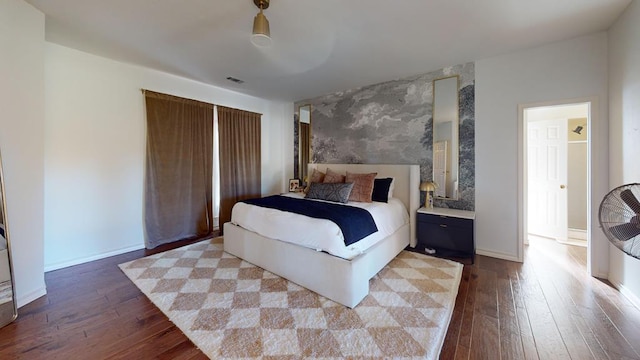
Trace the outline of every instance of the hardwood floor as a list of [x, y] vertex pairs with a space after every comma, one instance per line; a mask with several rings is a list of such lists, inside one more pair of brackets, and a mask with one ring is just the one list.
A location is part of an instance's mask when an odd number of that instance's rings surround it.
[[[585, 272], [586, 252], [583, 248], [542, 241], [533, 243], [527, 248], [524, 265], [477, 255], [475, 264], [465, 266], [455, 308], [441, 354], [441, 359], [640, 359], [640, 312], [607, 282], [588, 277]], [[202, 359], [206, 358], [120, 271], [117, 265], [149, 254], [142, 250], [47, 273], [45, 277], [49, 294], [19, 309], [19, 319], [0, 330], [0, 359]], [[169, 246], [156, 251], [166, 251]]]
[[540, 240], [531, 243], [526, 251], [524, 264], [520, 264], [481, 256], [477, 256], [474, 266], [465, 266], [452, 320], [450, 324], [441, 355], [445, 359], [640, 359], [640, 311], [636, 308], [609, 283], [586, 275], [586, 248], [558, 244], [550, 240]]

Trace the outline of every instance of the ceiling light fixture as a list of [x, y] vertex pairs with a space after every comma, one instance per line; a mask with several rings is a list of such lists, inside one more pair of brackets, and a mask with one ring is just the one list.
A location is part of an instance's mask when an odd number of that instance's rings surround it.
[[270, 35], [269, 23], [267, 19], [263, 14], [263, 10], [269, 8], [269, 0], [253, 0], [254, 4], [260, 9], [260, 12], [255, 16], [253, 26], [253, 32], [251, 37], [251, 41], [255, 46], [262, 47], [269, 47], [272, 43]]

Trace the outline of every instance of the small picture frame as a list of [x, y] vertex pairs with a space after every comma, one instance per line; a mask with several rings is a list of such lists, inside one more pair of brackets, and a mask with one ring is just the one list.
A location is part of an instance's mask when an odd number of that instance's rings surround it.
[[295, 192], [299, 191], [300, 185], [300, 180], [298, 179], [290, 179], [289, 182], [289, 191], [291, 192]]

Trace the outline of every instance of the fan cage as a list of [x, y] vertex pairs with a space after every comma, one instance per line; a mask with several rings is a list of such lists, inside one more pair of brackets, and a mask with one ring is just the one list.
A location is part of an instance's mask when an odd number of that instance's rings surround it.
[[600, 225], [604, 233], [611, 243], [626, 253], [636, 258], [640, 259], [640, 209], [636, 207], [635, 211], [623, 198], [623, 192], [630, 191], [636, 201], [640, 200], [640, 183], [633, 183], [620, 186], [610, 191], [603, 199], [599, 208], [599, 219]]

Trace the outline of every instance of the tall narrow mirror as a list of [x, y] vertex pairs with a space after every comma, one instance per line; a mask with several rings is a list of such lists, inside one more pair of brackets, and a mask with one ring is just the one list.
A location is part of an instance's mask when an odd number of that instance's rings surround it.
[[299, 107], [299, 146], [298, 173], [298, 177], [302, 183], [306, 183], [305, 179], [307, 178], [307, 165], [310, 161], [311, 141], [311, 135], [310, 131], [311, 121], [311, 105], [304, 105]]
[[2, 162], [0, 157], [0, 327], [8, 324], [14, 320], [17, 316], [17, 308], [15, 298], [11, 258], [10, 253], [9, 234], [7, 222], [4, 179], [2, 169]]
[[433, 80], [433, 179], [437, 186], [434, 194], [436, 198], [458, 200], [459, 153], [459, 75]]

